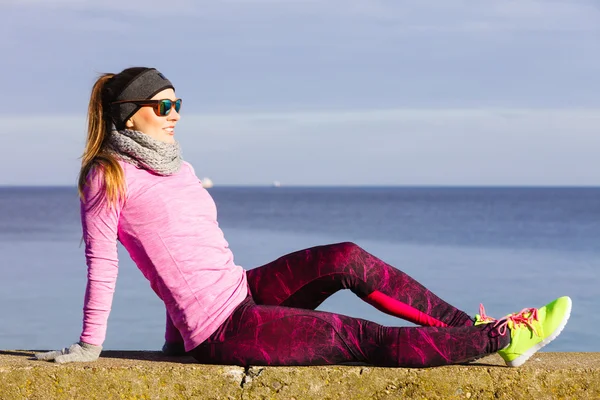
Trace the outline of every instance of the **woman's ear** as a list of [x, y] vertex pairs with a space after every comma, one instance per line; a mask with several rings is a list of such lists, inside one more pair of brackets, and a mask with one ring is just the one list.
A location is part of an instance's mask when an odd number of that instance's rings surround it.
[[135, 126], [134, 125], [131, 119], [130, 119], [126, 121], [125, 126], [127, 129], [131, 129]]

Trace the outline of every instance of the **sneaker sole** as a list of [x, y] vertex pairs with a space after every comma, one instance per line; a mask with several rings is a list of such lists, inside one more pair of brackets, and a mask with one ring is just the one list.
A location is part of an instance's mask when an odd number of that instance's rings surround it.
[[555, 329], [553, 333], [541, 342], [536, 345], [532, 347], [520, 356], [514, 360], [505, 362], [510, 367], [518, 367], [525, 363], [529, 358], [546, 345], [554, 340], [562, 331], [566, 325], [570, 317], [572, 306], [572, 301], [569, 297], [568, 308], [566, 314], [563, 320], [559, 326]]

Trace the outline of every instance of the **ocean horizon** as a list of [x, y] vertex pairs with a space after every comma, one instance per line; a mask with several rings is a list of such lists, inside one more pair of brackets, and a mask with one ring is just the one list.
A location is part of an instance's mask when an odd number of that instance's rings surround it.
[[[327, 243], [351, 241], [412, 276], [447, 301], [474, 316], [482, 302], [488, 314], [497, 317], [529, 307], [539, 307], [559, 296], [568, 295], [574, 300], [571, 320], [559, 338], [543, 351], [600, 351], [599, 336], [600, 317], [594, 311], [600, 297], [600, 219], [600, 188], [588, 186], [290, 186], [283, 184], [279, 187], [251, 185], [216, 185], [209, 190], [217, 205], [220, 225], [238, 264], [249, 270], [295, 250]], [[0, 186], [0, 319], [0, 349], [39, 349], [64, 347], [77, 340], [80, 332], [86, 274], [76, 186]], [[164, 308], [123, 248], [119, 245], [120, 270], [105, 345], [105, 349], [156, 350], [162, 346], [164, 330]], [[368, 319], [384, 325], [407, 326], [411, 324], [377, 311], [346, 290], [332, 296], [318, 309]]]

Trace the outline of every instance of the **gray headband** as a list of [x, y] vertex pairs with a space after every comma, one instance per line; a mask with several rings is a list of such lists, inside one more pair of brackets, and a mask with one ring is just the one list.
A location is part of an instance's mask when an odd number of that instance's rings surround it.
[[[145, 100], [150, 99], [163, 90], [170, 88], [174, 89], [172, 83], [160, 72], [153, 68], [144, 71], [135, 77], [123, 90], [114, 101], [133, 100]], [[123, 129], [126, 121], [132, 117], [141, 107], [133, 103], [120, 103], [112, 105], [112, 111], [113, 119], [117, 129]]]

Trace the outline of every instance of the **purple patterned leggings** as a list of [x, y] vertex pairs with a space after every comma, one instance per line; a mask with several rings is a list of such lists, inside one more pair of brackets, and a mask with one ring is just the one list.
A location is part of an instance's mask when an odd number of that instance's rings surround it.
[[[201, 363], [239, 365], [324, 365], [357, 362], [379, 366], [428, 367], [464, 362], [495, 352], [509, 343], [510, 335], [501, 335], [489, 324], [473, 326], [473, 321], [468, 315], [445, 302], [406, 274], [394, 268], [352, 243], [340, 243], [311, 248], [286, 255], [268, 264], [248, 271], [249, 296], [211, 337], [192, 351], [192, 355]], [[350, 289], [361, 298], [385, 312], [428, 326], [422, 327], [387, 327], [365, 320], [327, 312], [314, 311], [324, 300], [340, 289]]]

